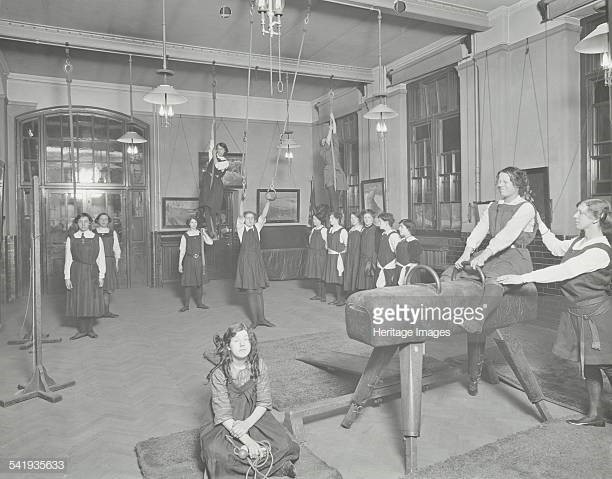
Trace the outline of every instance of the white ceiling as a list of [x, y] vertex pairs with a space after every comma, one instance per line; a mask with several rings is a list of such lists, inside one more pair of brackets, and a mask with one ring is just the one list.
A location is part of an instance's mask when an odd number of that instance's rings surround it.
[[[30, 23], [144, 40], [162, 41], [161, 0], [0, 0], [0, 19]], [[320, 0], [312, 0], [312, 9], [304, 44], [302, 59], [307, 61], [370, 68], [377, 66], [377, 21], [375, 12]], [[166, 0], [167, 42], [241, 52], [249, 51], [249, 0]], [[466, 30], [444, 24], [420, 21], [385, 13], [382, 28], [383, 62], [388, 63], [447, 37], [465, 34]], [[1, 40], [0, 45], [11, 71], [52, 76], [63, 76], [63, 48]], [[115, 82], [128, 82], [126, 55], [104, 54], [73, 50], [74, 78]], [[308, 0], [288, 0], [282, 21], [281, 56], [295, 59], [298, 53]], [[176, 70], [175, 85], [183, 89], [210, 91], [210, 66], [175, 62], [170, 59], [170, 67]], [[217, 67], [219, 91], [242, 94], [246, 89], [246, 70], [237, 68]], [[329, 89], [329, 79], [299, 76], [295, 99], [314, 99]], [[161, 59], [134, 58], [134, 78], [136, 84], [151, 85], [159, 82], [151, 70], [161, 68]], [[446, 3], [488, 11], [498, 7], [511, 5], [518, 0], [450, 0]], [[267, 55], [269, 51], [268, 37], [261, 34], [259, 20], [255, 15], [253, 42], [253, 53]], [[260, 71], [254, 80], [254, 95], [269, 96], [269, 73]], [[218, 13], [222, 5], [230, 6], [233, 13], [229, 19], [221, 19]], [[351, 84], [339, 81], [335, 88]]]

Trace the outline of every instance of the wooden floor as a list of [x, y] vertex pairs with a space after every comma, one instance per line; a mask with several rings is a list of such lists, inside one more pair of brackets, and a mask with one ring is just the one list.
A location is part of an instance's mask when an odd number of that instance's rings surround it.
[[[212, 308], [205, 311], [192, 308], [188, 313], [177, 313], [180, 301], [172, 289], [121, 290], [116, 293], [112, 309], [121, 315], [118, 319], [100, 319], [96, 327], [99, 338], [68, 341], [75, 329], [63, 320], [63, 297], [45, 297], [43, 304], [45, 331], [63, 342], [44, 346], [44, 363], [51, 377], [58, 383], [74, 379], [77, 385], [62, 391], [63, 400], [55, 404], [35, 399], [0, 410], [0, 458], [33, 457], [68, 457], [68, 478], [140, 478], [134, 450], [135, 443], [153, 436], [159, 436], [199, 426], [202, 413], [201, 401], [207, 364], [202, 359], [202, 351], [210, 346], [212, 335], [223, 330], [228, 324], [245, 319], [241, 297], [234, 292], [230, 282], [217, 281], [208, 285], [206, 301]], [[522, 395], [503, 386], [484, 385], [483, 396], [470, 401], [461, 383], [426, 393], [424, 415], [428, 415], [432, 453], [424, 453], [424, 465], [537, 424], [534, 411]], [[309, 446], [325, 460], [340, 468], [346, 479], [365, 477], [396, 477], [401, 470], [401, 457], [396, 446], [388, 448], [381, 439], [379, 447], [385, 449], [384, 464], [359, 464], [372, 452], [354, 450], [364, 446], [364, 439], [373, 435], [397, 443], [397, 405], [392, 404], [369, 412], [354, 427], [355, 432], [340, 430], [338, 417], [307, 425]], [[312, 293], [299, 281], [274, 282], [266, 293], [266, 316], [279, 326], [273, 329], [257, 328], [260, 341], [330, 330], [344, 331], [344, 309], [308, 300]], [[15, 394], [17, 384], [26, 382], [31, 374], [32, 355], [5, 343], [20, 336], [25, 307], [23, 303], [2, 306], [3, 325], [0, 334], [0, 398], [7, 400]], [[445, 428], [454, 419], [456, 423], [454, 444], [439, 452], [435, 442], [449, 440]], [[465, 338], [447, 343], [441, 348], [447, 357], [464, 351]], [[470, 410], [490, 422], [474, 434]], [[455, 397], [464, 404], [465, 415], [458, 418], [454, 407], [443, 408]], [[472, 437], [459, 439], [462, 428], [472, 428]], [[552, 406], [553, 415], [568, 415], [567, 411]], [[9, 474], [8, 478], [27, 477], [23, 474]], [[35, 474], [34, 478], [63, 476]], [[341, 441], [352, 445], [346, 450]]]

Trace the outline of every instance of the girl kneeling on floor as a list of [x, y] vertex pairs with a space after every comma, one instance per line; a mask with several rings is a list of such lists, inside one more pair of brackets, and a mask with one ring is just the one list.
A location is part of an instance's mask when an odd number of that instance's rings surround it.
[[[206, 467], [209, 479], [245, 477], [252, 464], [256, 464], [259, 471], [267, 476], [284, 476], [295, 477], [294, 464], [299, 456], [299, 446], [271, 413], [272, 404], [269, 375], [266, 365], [259, 357], [255, 332], [242, 322], [229, 327], [222, 337], [216, 334], [214, 341], [220, 361], [211, 371], [207, 377], [211, 385], [213, 421], [203, 426], [200, 436], [202, 459]], [[244, 451], [244, 460], [239, 456], [242, 447]]]

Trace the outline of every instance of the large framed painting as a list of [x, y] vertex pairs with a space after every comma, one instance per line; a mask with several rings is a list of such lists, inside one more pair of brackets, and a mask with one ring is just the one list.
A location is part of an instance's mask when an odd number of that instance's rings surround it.
[[185, 228], [187, 227], [186, 223], [189, 218], [198, 214], [199, 202], [199, 198], [164, 197], [162, 200], [162, 228]]
[[373, 179], [361, 181], [361, 197], [363, 209], [369, 209], [374, 212], [375, 216], [386, 210], [386, 202], [384, 184], [384, 178], [376, 178], [378, 179]]
[[[222, 178], [223, 186], [230, 189], [241, 189], [244, 178], [243, 173], [243, 153], [237, 152], [239, 153], [227, 153], [225, 157], [229, 163], [228, 169]], [[199, 152], [198, 157], [200, 171], [204, 171], [208, 164], [209, 159], [208, 152]]]
[[[300, 201], [300, 189], [276, 189], [277, 200], [271, 202], [267, 218], [267, 223], [299, 223]], [[266, 201], [266, 197], [267, 189], [257, 189], [257, 212], [260, 214]]]

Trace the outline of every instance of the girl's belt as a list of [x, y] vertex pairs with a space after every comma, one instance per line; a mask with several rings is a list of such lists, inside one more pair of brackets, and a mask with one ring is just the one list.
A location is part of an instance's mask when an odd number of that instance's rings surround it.
[[574, 317], [578, 319], [580, 323], [580, 366], [583, 379], [584, 377], [585, 352], [584, 335], [584, 327], [586, 322], [591, 332], [591, 349], [601, 351], [601, 343], [598, 329], [593, 317], [600, 315], [610, 309], [610, 298], [607, 296], [599, 298], [595, 298], [577, 303], [568, 308], [568, 313], [570, 317]]

